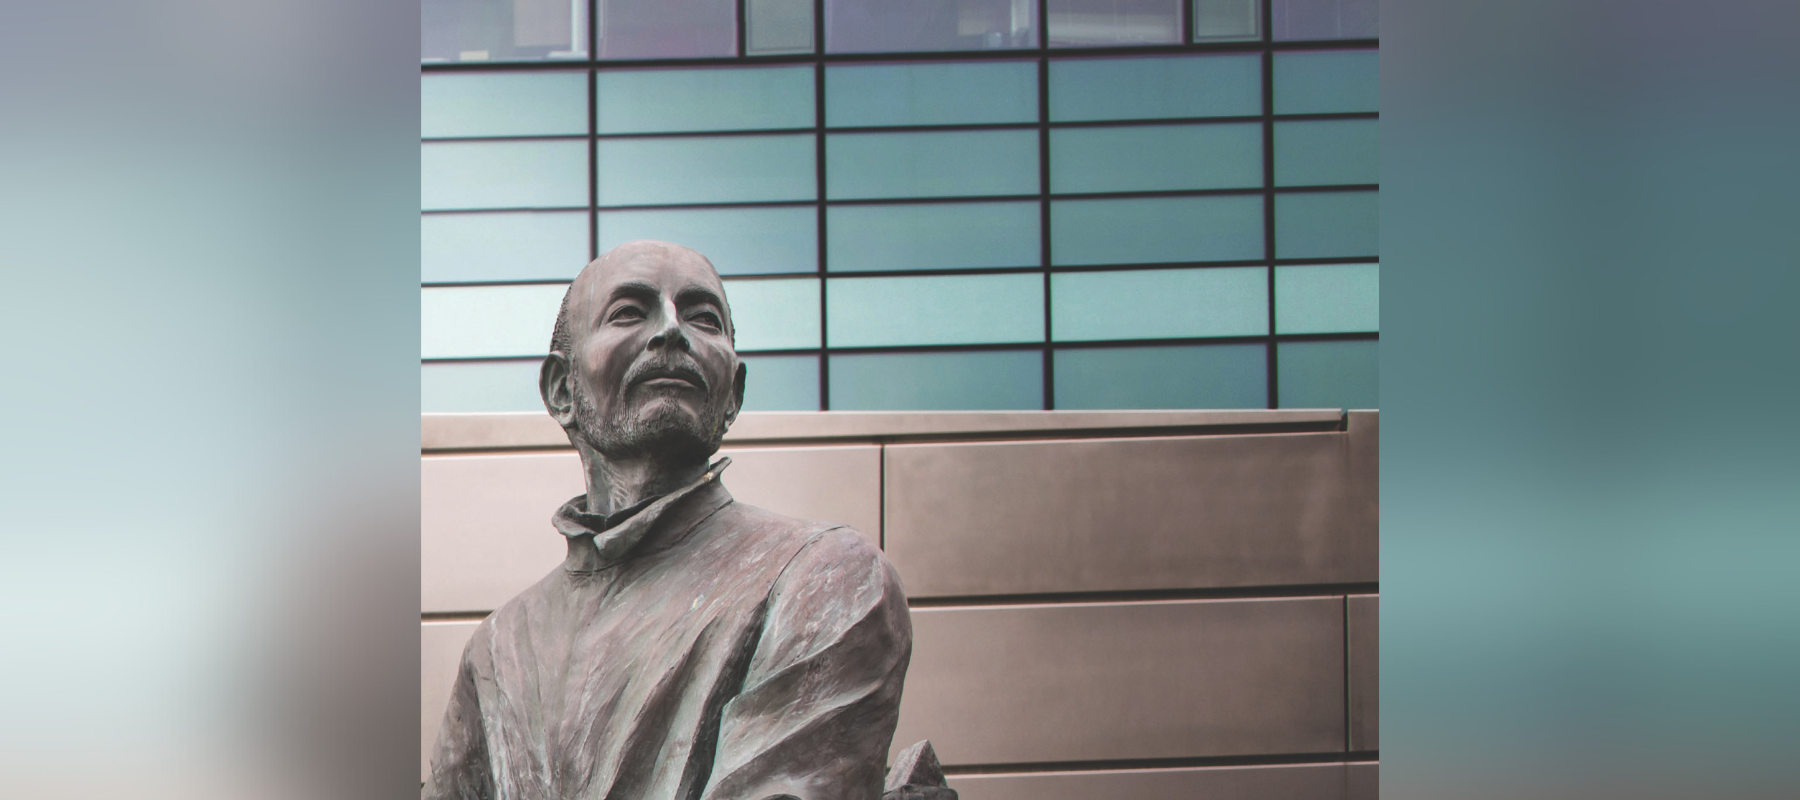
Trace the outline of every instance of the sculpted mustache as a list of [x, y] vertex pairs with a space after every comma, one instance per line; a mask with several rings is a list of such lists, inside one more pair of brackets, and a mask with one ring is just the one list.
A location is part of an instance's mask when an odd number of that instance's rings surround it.
[[634, 385], [646, 380], [668, 377], [684, 379], [703, 389], [707, 388], [707, 382], [696, 366], [677, 362], [658, 361], [642, 363], [632, 369], [626, 377], [626, 385]]

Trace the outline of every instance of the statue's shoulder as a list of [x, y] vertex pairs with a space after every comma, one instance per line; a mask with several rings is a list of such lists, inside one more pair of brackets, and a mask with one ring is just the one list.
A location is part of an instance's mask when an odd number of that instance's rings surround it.
[[725, 522], [737, 529], [755, 530], [759, 536], [785, 538], [791, 545], [812, 551], [849, 558], [867, 558], [882, 559], [881, 550], [874, 544], [874, 537], [842, 523], [794, 517], [738, 501], [734, 501], [722, 511], [730, 516]]

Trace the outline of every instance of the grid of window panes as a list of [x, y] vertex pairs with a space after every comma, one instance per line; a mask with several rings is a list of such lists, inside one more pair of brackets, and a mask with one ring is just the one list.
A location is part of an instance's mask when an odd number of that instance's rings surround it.
[[535, 378], [566, 283], [595, 255], [634, 238], [676, 241], [706, 253], [724, 278], [749, 376], [748, 410], [1241, 408], [1378, 406], [1377, 62], [1375, 0], [663, 0], [424, 0], [422, 95], [422, 403], [427, 412], [539, 410]]

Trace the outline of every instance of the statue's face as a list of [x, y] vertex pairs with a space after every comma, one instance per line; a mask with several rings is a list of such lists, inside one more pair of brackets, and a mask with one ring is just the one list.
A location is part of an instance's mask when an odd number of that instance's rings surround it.
[[575, 418], [583, 434], [603, 453], [704, 458], [716, 450], [726, 427], [735, 417], [741, 402], [741, 375], [730, 332], [730, 318], [722, 285], [710, 265], [692, 250], [656, 243], [625, 245], [578, 278], [570, 303], [572, 378], [575, 382]]

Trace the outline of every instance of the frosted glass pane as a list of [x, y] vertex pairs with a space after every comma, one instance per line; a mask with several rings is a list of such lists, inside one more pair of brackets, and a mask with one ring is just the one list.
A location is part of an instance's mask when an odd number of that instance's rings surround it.
[[421, 52], [423, 63], [467, 61], [531, 61], [587, 58], [588, 9], [586, 3], [571, 4], [565, 0], [423, 0], [421, 19]]
[[1007, 62], [840, 65], [826, 67], [826, 123], [832, 127], [998, 123], [1036, 123], [1038, 116], [1036, 62]]
[[1052, 335], [1056, 341], [1077, 341], [1259, 335], [1267, 334], [1267, 271], [1262, 267], [1156, 270], [1057, 274], [1052, 276]]
[[428, 413], [457, 413], [543, 411], [544, 407], [538, 389], [538, 378], [542, 360], [537, 357], [524, 360], [422, 363], [420, 394], [421, 411]]
[[1264, 344], [1232, 344], [1226, 345], [1104, 348], [1060, 350], [1053, 355], [1056, 409], [1257, 409], [1267, 407], [1267, 362]]
[[829, 271], [836, 272], [1038, 266], [1041, 260], [1040, 211], [1038, 202], [1020, 202], [834, 206], [827, 209]]
[[749, 54], [754, 55], [789, 53], [810, 53], [814, 51], [813, 40], [814, 25], [812, 0], [746, 0], [747, 48]]
[[798, 207], [603, 211], [599, 213], [599, 240], [602, 253], [628, 241], [650, 239], [673, 242], [695, 249], [709, 258], [721, 275], [812, 272], [817, 270], [817, 213], [813, 207]]
[[1168, 44], [1180, 43], [1181, 37], [1181, 0], [1047, 0], [1048, 43], [1051, 47]]
[[723, 281], [735, 331], [735, 346], [738, 351], [775, 350], [817, 348], [820, 344], [820, 316], [818, 279], [734, 279]]
[[737, 56], [735, 0], [596, 0], [599, 15], [597, 57], [601, 59], [632, 59]]
[[1379, 330], [1379, 266], [1375, 264], [1285, 266], [1276, 268], [1276, 333], [1309, 333], [1374, 332]]
[[618, 205], [811, 200], [816, 198], [815, 137], [809, 134], [768, 136], [651, 138], [600, 140], [597, 144], [600, 205]]
[[1274, 54], [1273, 70], [1274, 114], [1365, 112], [1378, 111], [1378, 52], [1371, 50], [1349, 51], [1283, 52]]
[[1324, 120], [1274, 123], [1275, 183], [1282, 186], [1311, 185], [1370, 184], [1378, 183], [1378, 121], [1369, 120]]
[[819, 411], [819, 357], [815, 355], [797, 355], [793, 356], [745, 356], [741, 359], [747, 368], [746, 387], [743, 411]]
[[421, 354], [423, 358], [516, 357], [547, 354], [554, 321], [567, 288], [566, 284], [454, 287], [425, 287], [421, 294]]
[[1262, 125], [1258, 123], [1169, 126], [1171, 125], [1061, 129], [1051, 131], [1051, 183], [1053, 193], [1073, 193], [1261, 187], [1263, 180], [1262, 155]]
[[1262, 111], [1260, 56], [1235, 55], [1052, 60], [1049, 66], [1049, 113], [1051, 121], [1071, 121], [1261, 115]]
[[1043, 278], [1037, 274], [829, 279], [827, 286], [828, 339], [832, 347], [970, 344], [1043, 341]]
[[1273, 0], [1272, 14], [1273, 39], [1277, 41], [1296, 40], [1319, 40], [1357, 38], [1374, 38], [1378, 36], [1378, 0]]
[[830, 402], [833, 410], [1010, 410], [1043, 408], [1043, 356], [1038, 350], [985, 352], [844, 354], [830, 356]]
[[587, 76], [585, 72], [531, 72], [503, 73], [438, 73], [422, 75], [420, 101], [422, 138], [545, 135], [586, 135], [588, 131], [587, 110]]
[[1301, 258], [1365, 257], [1378, 255], [1378, 192], [1325, 192], [1276, 195], [1276, 258]]
[[1256, 0], [1193, 0], [1194, 38], [1196, 42], [1247, 40], [1260, 39], [1261, 3]]
[[1277, 369], [1280, 408], [1299, 408], [1379, 409], [1378, 341], [1325, 341], [1321, 342], [1291, 342], [1278, 344]]
[[599, 133], [638, 133], [785, 128], [811, 128], [815, 125], [813, 71], [809, 65], [796, 67], [713, 69], [606, 70], [596, 73], [596, 124]]
[[1055, 201], [1051, 204], [1053, 264], [1081, 265], [1250, 260], [1264, 257], [1263, 202], [1260, 196], [1224, 196], [1214, 197]]
[[566, 212], [490, 212], [429, 214], [421, 217], [421, 277], [424, 282], [463, 282], [559, 279], [572, 280], [589, 259], [587, 212], [580, 211]]
[[443, 210], [497, 208], [585, 207], [588, 203], [587, 148], [586, 141], [549, 141], [465, 142], [429, 142], [421, 144], [421, 201], [423, 210]]
[[832, 199], [845, 199], [1035, 194], [1039, 193], [1038, 132], [1030, 130], [951, 132], [836, 134], [827, 136], [827, 196]]
[[1035, 0], [909, 0], [903, 3], [892, 0], [825, 0], [826, 46], [827, 52], [898, 52], [1030, 48], [1037, 47]]

